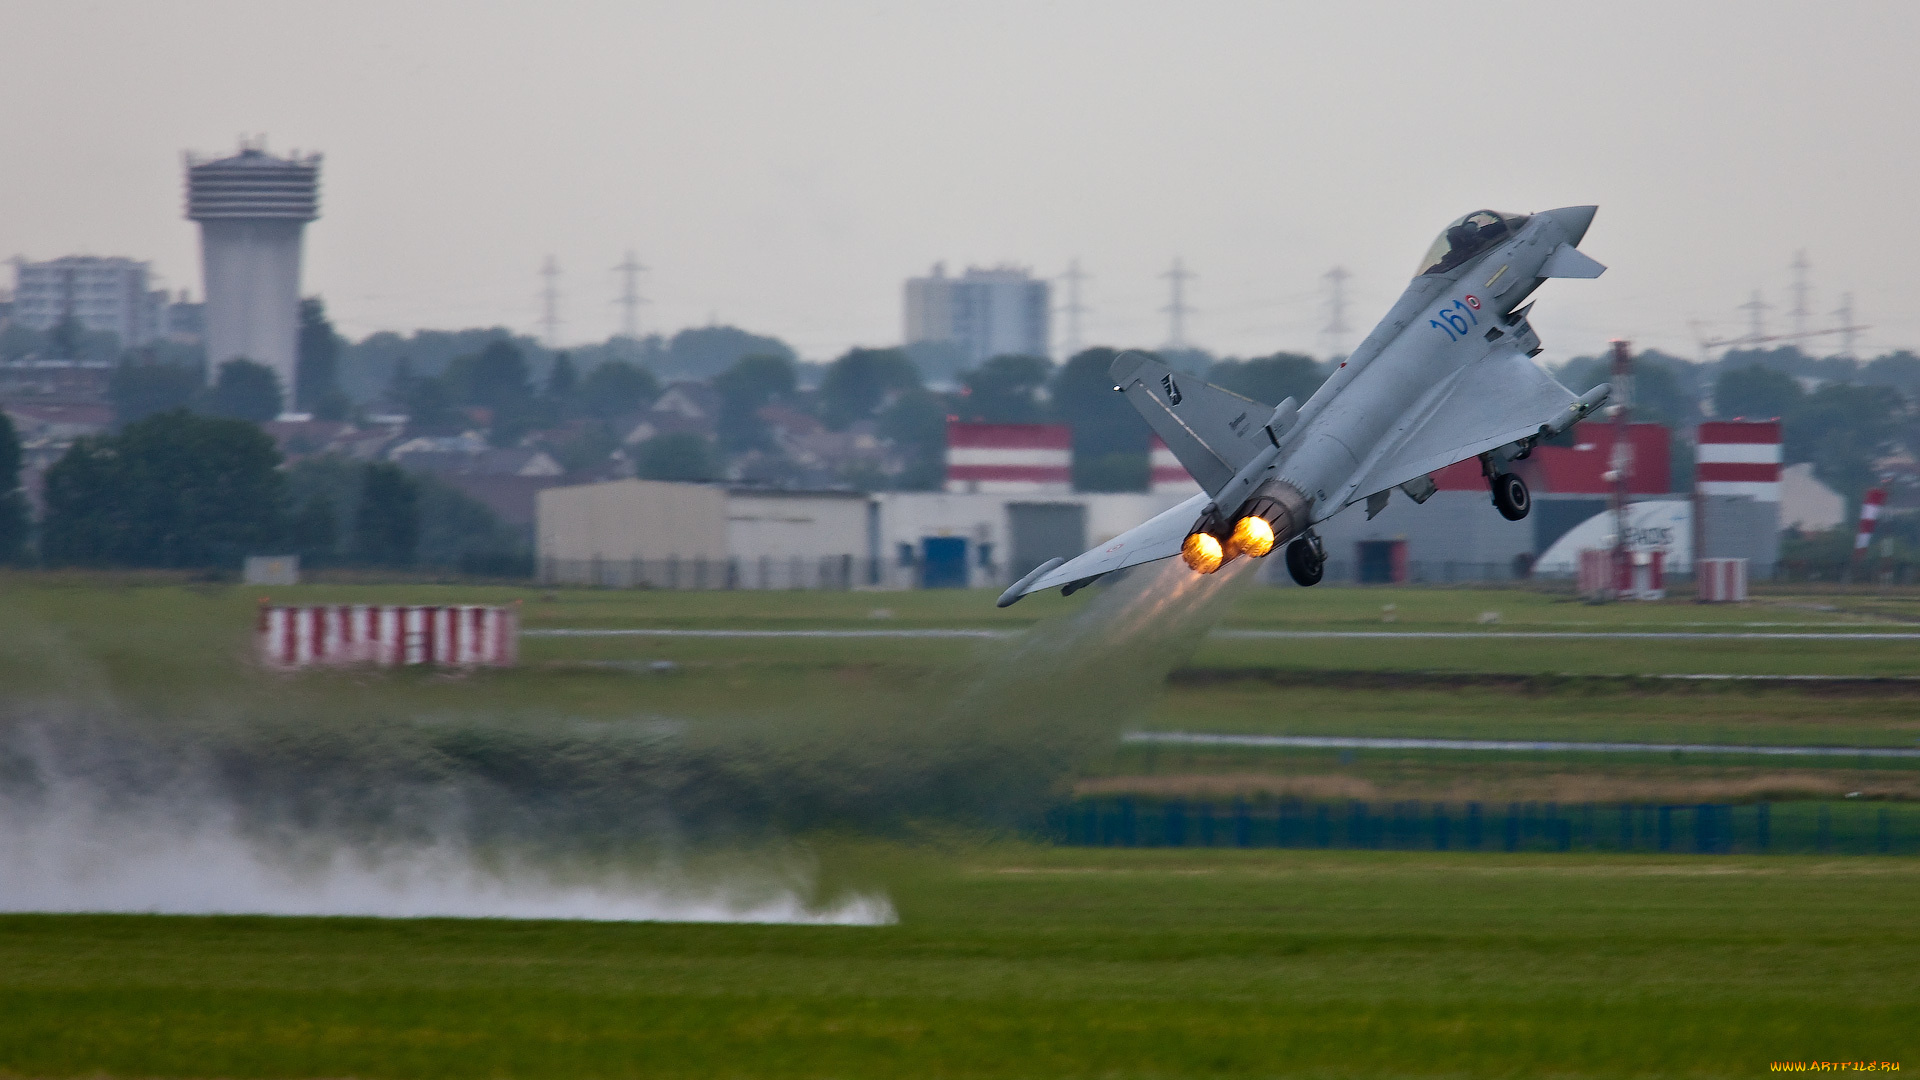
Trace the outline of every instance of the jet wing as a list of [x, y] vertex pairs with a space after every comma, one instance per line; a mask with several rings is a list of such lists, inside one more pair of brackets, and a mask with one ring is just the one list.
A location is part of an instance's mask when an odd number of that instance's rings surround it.
[[1479, 454], [1537, 433], [1541, 426], [1555, 421], [1577, 398], [1518, 350], [1502, 349], [1462, 368], [1434, 387], [1400, 418], [1357, 472], [1337, 505], [1349, 504]]
[[1139, 352], [1128, 351], [1116, 356], [1109, 373], [1117, 388], [1121, 390], [1194, 479], [1209, 493], [1219, 493], [1242, 467], [1270, 443], [1262, 430], [1273, 411], [1272, 405], [1262, 405], [1171, 368]]
[[1003, 606], [1022, 596], [1179, 554], [1181, 546], [1196, 520], [1209, 501], [1209, 496], [1201, 492], [1096, 548], [1084, 553], [1026, 583], [1011, 597], [1003, 598]]

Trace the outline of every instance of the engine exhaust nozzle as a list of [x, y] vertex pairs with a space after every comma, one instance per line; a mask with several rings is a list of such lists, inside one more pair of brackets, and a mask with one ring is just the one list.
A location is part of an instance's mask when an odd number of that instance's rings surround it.
[[1230, 528], [1210, 509], [1197, 520], [1182, 546], [1181, 554], [1187, 565], [1198, 573], [1211, 574], [1241, 555], [1262, 557], [1306, 530], [1310, 522], [1310, 504], [1297, 489], [1284, 481], [1270, 480], [1261, 484], [1243, 504]]
[[1229, 536], [1231, 546], [1252, 557], [1262, 557], [1306, 530], [1310, 523], [1310, 508], [1305, 496], [1292, 485], [1281, 480], [1269, 480], [1260, 485], [1245, 502]]
[[1183, 559], [1190, 568], [1201, 574], [1210, 574], [1218, 570], [1227, 561], [1221, 542], [1209, 532], [1197, 531], [1190, 534], [1183, 543], [1181, 553]]
[[1229, 538], [1229, 546], [1241, 553], [1256, 558], [1265, 557], [1277, 543], [1272, 524], [1262, 517], [1248, 514], [1237, 521]]

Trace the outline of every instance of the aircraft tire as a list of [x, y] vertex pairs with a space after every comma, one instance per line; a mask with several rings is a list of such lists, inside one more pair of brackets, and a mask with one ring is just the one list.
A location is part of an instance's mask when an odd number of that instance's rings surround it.
[[1308, 587], [1316, 584], [1323, 579], [1325, 565], [1324, 557], [1306, 536], [1301, 536], [1292, 541], [1287, 547], [1285, 553], [1285, 562], [1290, 575], [1299, 586]]
[[1492, 484], [1493, 502], [1503, 517], [1512, 521], [1523, 520], [1528, 514], [1531, 507], [1530, 493], [1524, 481], [1516, 474], [1504, 473], [1495, 477]]

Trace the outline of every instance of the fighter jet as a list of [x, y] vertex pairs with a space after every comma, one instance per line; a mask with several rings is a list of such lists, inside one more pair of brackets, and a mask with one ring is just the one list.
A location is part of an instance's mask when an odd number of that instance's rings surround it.
[[1058, 587], [1065, 596], [1117, 570], [1178, 555], [1198, 574], [1211, 574], [1238, 557], [1260, 558], [1281, 547], [1289, 573], [1301, 586], [1317, 584], [1324, 573], [1325, 550], [1313, 526], [1362, 501], [1370, 518], [1384, 509], [1394, 489], [1421, 504], [1437, 489], [1429, 473], [1477, 456], [1495, 509], [1508, 520], [1521, 520], [1531, 508], [1528, 488], [1510, 466], [1602, 405], [1612, 390], [1607, 383], [1577, 397], [1530, 360], [1543, 348], [1528, 321], [1529, 297], [1549, 278], [1597, 278], [1606, 268], [1578, 249], [1598, 208], [1580, 205], [1526, 215], [1479, 209], [1448, 224], [1422, 259], [1411, 282], [1392, 309], [1303, 406], [1292, 398], [1269, 407], [1203, 382], [1139, 352], [1121, 353], [1109, 375], [1204, 491], [1081, 556], [1045, 562], [1008, 588], [997, 601], [1002, 608], [1033, 592]]

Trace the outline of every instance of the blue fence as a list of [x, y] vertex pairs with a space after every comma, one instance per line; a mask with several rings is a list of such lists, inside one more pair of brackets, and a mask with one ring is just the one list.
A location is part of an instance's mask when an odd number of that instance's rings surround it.
[[1619, 804], [1363, 802], [1247, 801], [1211, 802], [1112, 797], [1082, 800], [1054, 809], [1047, 823], [1054, 842], [1075, 846], [1168, 847], [1239, 847], [1451, 851], [1577, 851], [1887, 855], [1920, 855], [1920, 805], [1882, 802], [1810, 802], [1666, 805]]

